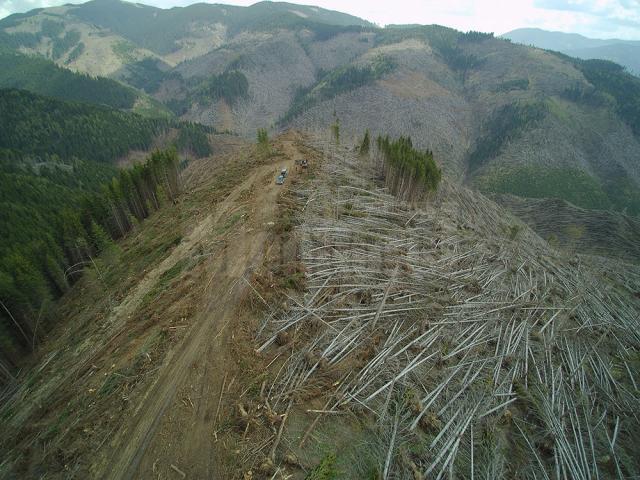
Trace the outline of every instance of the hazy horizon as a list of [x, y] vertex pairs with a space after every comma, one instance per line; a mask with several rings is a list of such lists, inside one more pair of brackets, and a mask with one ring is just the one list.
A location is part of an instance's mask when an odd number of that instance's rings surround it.
[[[294, 1], [288, 3], [311, 5], [354, 15], [382, 26], [392, 24], [440, 24], [463, 31], [474, 30], [492, 32], [498, 35], [520, 28], [535, 28], [566, 33], [577, 33], [591, 38], [633, 40], [640, 40], [640, 0], [517, 0], [506, 4], [500, 0], [486, 0], [478, 2], [471, 0], [453, 0], [445, 3], [432, 0], [398, 0], [391, 5], [387, 2], [356, 0], [347, 3], [336, 0]], [[36, 8], [43, 8], [81, 2], [71, 2], [64, 0], [0, 0], [0, 19], [14, 13], [23, 13]], [[148, 0], [134, 3], [140, 3], [161, 8], [182, 7], [201, 2], [186, 0]], [[251, 0], [232, 0], [217, 2], [204, 2], [243, 6], [248, 6], [258, 2]]]

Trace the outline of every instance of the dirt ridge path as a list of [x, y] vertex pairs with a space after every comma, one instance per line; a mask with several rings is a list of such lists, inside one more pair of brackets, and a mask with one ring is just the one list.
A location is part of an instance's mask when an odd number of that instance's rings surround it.
[[[241, 183], [217, 206], [215, 215], [204, 220], [212, 233], [243, 204], [248, 212], [248, 221], [239, 227], [242, 231], [214, 257], [206, 297], [207, 304], [196, 318], [189, 332], [167, 358], [157, 379], [141, 400], [128, 426], [122, 428], [111, 443], [113, 452], [102, 476], [104, 480], [155, 478], [156, 459], [149, 454], [150, 446], [156, 451], [172, 451], [163, 439], [158, 439], [156, 434], [170, 406], [176, 402], [176, 393], [189, 376], [189, 368], [200, 360], [224, 366], [221, 356], [230, 355], [222, 340], [235, 316], [236, 301], [250, 288], [241, 279], [259, 264], [266, 248], [271, 222], [275, 221], [277, 212], [277, 198], [283, 187], [275, 185], [275, 175], [280, 167], [287, 167], [293, 175], [294, 161], [299, 153], [295, 145], [295, 134], [281, 141], [285, 157], [278, 157], [269, 164], [255, 167]], [[212, 478], [214, 466], [211, 460], [211, 436], [208, 428], [211, 424], [210, 411], [212, 403], [211, 396], [219, 393], [224, 371], [216, 368], [217, 371], [207, 373], [208, 383], [198, 386], [203, 393], [195, 409], [196, 417], [192, 425], [179, 425], [180, 434], [189, 440], [182, 445], [182, 456], [192, 457], [186, 464], [191, 468], [189, 478]]]

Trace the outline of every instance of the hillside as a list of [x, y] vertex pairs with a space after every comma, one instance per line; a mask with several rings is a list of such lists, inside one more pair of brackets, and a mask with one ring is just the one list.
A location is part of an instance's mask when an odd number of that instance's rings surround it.
[[[111, 238], [118, 239], [159, 206], [162, 186], [177, 167], [177, 161], [187, 162], [189, 158], [209, 155], [212, 151], [208, 136], [212, 131], [205, 127], [162, 119], [152, 119], [106, 107], [58, 100], [19, 90], [0, 89], [0, 189], [0, 228], [4, 233], [0, 242], [0, 297], [3, 307], [0, 319], [1, 364], [19, 365], [23, 356], [46, 330], [39, 322], [48, 323], [51, 302], [66, 292], [90, 258], [105, 249]], [[177, 153], [153, 155], [144, 165], [135, 160], [160, 147], [177, 149]], [[131, 170], [119, 170], [115, 166], [129, 157], [136, 164]], [[164, 164], [171, 160], [171, 169]]]
[[[63, 54], [57, 61], [79, 71], [105, 74], [145, 91], [180, 117], [252, 138], [258, 128], [280, 129], [294, 127], [310, 131], [327, 128], [338, 116], [345, 136], [351, 139], [368, 128], [375, 134], [409, 135], [419, 147], [432, 150], [448, 175], [482, 190], [536, 198], [558, 197], [583, 208], [624, 211], [634, 216], [640, 212], [640, 102], [640, 80], [609, 62], [580, 60], [520, 45], [477, 32], [463, 33], [441, 26], [390, 26], [382, 30], [356, 18], [320, 9], [267, 2], [244, 8], [201, 4], [165, 10], [113, 0], [98, 0], [77, 6], [60, 7], [11, 16], [0, 22], [0, 29], [14, 47], [52, 58], [54, 42], [77, 30], [85, 52], [71, 63]], [[98, 71], [83, 59], [100, 59]]]
[[[376, 479], [614, 480], [639, 477], [640, 265], [640, 79], [609, 60], [578, 58], [473, 31], [464, 33], [439, 25], [398, 25], [381, 28], [352, 16], [311, 6], [265, 1], [246, 8], [206, 3], [166, 9], [115, 0], [39, 9], [0, 20], [0, 420], [0, 480], [24, 478], [299, 480]], [[582, 48], [610, 48], [578, 37], [557, 38]]]
[[37, 94], [56, 98], [62, 100], [76, 101], [108, 106], [138, 113], [152, 117], [168, 117], [172, 115], [167, 108], [143, 93], [114, 80], [101, 77], [92, 77], [86, 74], [73, 72], [43, 58], [12, 53], [0, 53], [0, 88], [17, 88], [27, 90]]
[[96, 75], [128, 76], [127, 67], [147, 58], [162, 60], [164, 64], [173, 66], [184, 60], [202, 55], [245, 33], [263, 32], [268, 33], [280, 28], [315, 28], [326, 29], [325, 24], [340, 29], [355, 26], [369, 26], [368, 22], [342, 13], [323, 9], [277, 2], [261, 2], [249, 7], [237, 7], [225, 5], [197, 4], [182, 8], [163, 9], [116, 0], [93, 0], [83, 4], [34, 10], [25, 14], [16, 14], [0, 20], [0, 42], [8, 48], [42, 55], [75, 69]]
[[623, 66], [636, 75], [640, 75], [640, 41], [634, 41], [615, 39], [593, 39], [577, 34], [547, 31], [534, 28], [521, 28], [506, 33], [500, 36], [521, 44], [529, 45], [548, 50], [554, 50], [583, 59], [602, 59], [615, 62]]
[[[153, 478], [179, 475], [184, 478], [429, 478], [451, 472], [458, 478], [551, 478], [557, 469], [576, 479], [633, 477], [640, 471], [634, 432], [638, 429], [636, 386], [640, 275], [638, 266], [601, 257], [565, 255], [553, 248], [520, 221], [482, 195], [447, 181], [426, 202], [411, 206], [390, 194], [380, 182], [380, 155], [375, 147], [363, 157], [324, 138], [290, 132], [270, 143], [270, 157], [250, 145], [236, 143], [227, 154], [192, 162], [183, 173], [184, 189], [175, 204], [166, 204], [109, 255], [100, 257], [56, 309], [69, 322], [57, 329], [21, 382], [6, 394], [0, 413], [5, 422], [1, 476], [65, 478], [69, 473], [84, 478]], [[284, 186], [275, 185], [272, 178], [285, 165], [291, 172]], [[302, 156], [310, 161], [309, 173], [294, 167], [294, 160]]]

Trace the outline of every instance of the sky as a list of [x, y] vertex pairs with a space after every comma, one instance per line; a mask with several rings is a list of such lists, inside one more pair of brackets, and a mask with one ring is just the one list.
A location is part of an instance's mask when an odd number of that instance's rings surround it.
[[[534, 27], [550, 30], [577, 33], [594, 38], [615, 38], [640, 40], [640, 0], [391, 0], [288, 0], [292, 3], [310, 4], [359, 16], [380, 25], [413, 23], [446, 25], [463, 31], [476, 30], [501, 34], [517, 28]], [[0, 18], [12, 13], [25, 12], [34, 8], [67, 4], [70, 0], [0, 0]], [[164, 8], [187, 5], [198, 0], [141, 0], [146, 4]], [[216, 2], [245, 6], [253, 4], [255, 0], [223, 0]]]

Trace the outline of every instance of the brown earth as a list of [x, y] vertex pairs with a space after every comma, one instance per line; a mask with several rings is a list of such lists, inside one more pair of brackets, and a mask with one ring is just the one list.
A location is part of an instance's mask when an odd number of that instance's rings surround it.
[[[244, 301], [250, 292], [249, 280], [273, 245], [274, 237], [272, 227], [277, 219], [277, 199], [295, 177], [294, 160], [302, 156], [295, 141], [300, 137], [290, 132], [280, 142], [284, 156], [253, 169], [242, 183], [236, 187], [216, 209], [215, 215], [208, 215], [191, 236], [205, 235], [224, 226], [225, 221], [242, 212], [235, 228], [226, 235], [223, 248], [214, 257], [208, 267], [209, 274], [205, 292], [205, 302], [185, 337], [169, 356], [155, 382], [148, 390], [136, 408], [133, 417], [124, 424], [109, 443], [114, 452], [103, 468], [103, 479], [136, 478], [164, 478], [186, 474], [188, 478], [225, 478], [232, 475], [231, 471], [221, 474], [229, 465], [227, 445], [216, 445], [221, 412], [227, 412], [235, 405], [227, 393], [235, 384], [245, 383], [236, 378], [242, 358], [237, 358], [234, 349], [234, 337], [253, 314]], [[284, 186], [275, 185], [274, 180], [279, 168], [288, 167], [290, 174]]]

